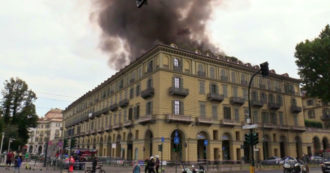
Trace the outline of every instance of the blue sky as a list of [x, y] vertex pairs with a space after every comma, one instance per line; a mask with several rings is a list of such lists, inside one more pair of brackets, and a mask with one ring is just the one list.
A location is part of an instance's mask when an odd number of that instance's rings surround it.
[[[43, 116], [49, 109], [57, 107], [63, 109], [77, 98], [115, 73], [107, 64], [108, 55], [99, 50], [99, 38], [101, 33], [96, 23], [90, 20], [90, 14], [95, 10], [92, 5], [93, 0], [78, 1], [74, 0], [31, 0], [27, 1], [17, 0], [3, 0], [0, 9], [0, 84], [11, 77], [19, 77], [26, 81], [31, 89], [36, 92], [38, 99], [36, 103], [38, 116]], [[228, 55], [237, 57], [243, 61], [258, 64], [265, 61], [269, 62], [271, 68], [275, 69], [277, 73], [289, 73], [289, 75], [297, 78], [297, 67], [294, 62], [294, 48], [298, 42], [316, 37], [326, 24], [330, 23], [330, 0], [324, 0], [238, 0], [221, 0], [214, 8], [212, 18], [207, 22], [209, 38]]]

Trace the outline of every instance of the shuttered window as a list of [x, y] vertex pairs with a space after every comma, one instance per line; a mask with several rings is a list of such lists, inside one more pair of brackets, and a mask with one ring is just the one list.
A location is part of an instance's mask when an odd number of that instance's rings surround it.
[[178, 100], [174, 100], [173, 102], [172, 100], [172, 113], [175, 115], [184, 115], [184, 106], [183, 101]]

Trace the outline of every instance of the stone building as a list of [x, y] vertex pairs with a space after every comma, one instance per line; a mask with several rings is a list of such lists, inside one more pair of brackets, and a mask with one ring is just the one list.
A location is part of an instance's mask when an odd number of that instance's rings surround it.
[[[152, 155], [159, 155], [158, 146], [163, 143], [163, 154], [164, 160], [180, 160], [185, 161], [210, 160], [230, 160], [237, 161], [249, 157], [249, 149], [243, 145], [245, 135], [248, 131], [242, 129], [248, 114], [248, 83], [252, 74], [259, 70], [259, 66], [254, 66], [248, 63], [244, 63], [233, 57], [214, 56], [211, 52], [203, 53], [197, 50], [193, 52], [181, 49], [174, 44], [170, 46], [158, 45], [151, 49], [111, 77], [69, 105], [63, 112], [64, 118], [65, 138], [75, 139], [76, 147], [98, 149], [98, 155], [133, 160], [142, 160]], [[269, 77], [256, 76], [251, 91], [252, 116], [254, 123], [258, 124], [259, 143], [256, 147], [255, 152], [256, 159], [260, 160], [273, 156], [303, 156], [313, 144], [310, 138], [304, 138], [305, 126], [299, 84], [300, 80], [292, 78], [285, 74], [280, 75], [271, 69]], [[175, 137], [178, 144], [174, 142]]]
[[29, 131], [29, 137], [27, 145], [27, 151], [31, 153], [32, 154], [44, 154], [47, 143], [47, 142], [52, 143], [52, 141], [57, 141], [57, 140], [62, 138], [62, 123], [63, 119], [62, 110], [60, 109], [54, 108], [56, 109], [52, 109], [46, 113], [44, 117], [39, 119], [37, 123], [37, 127], [35, 128], [30, 128]]

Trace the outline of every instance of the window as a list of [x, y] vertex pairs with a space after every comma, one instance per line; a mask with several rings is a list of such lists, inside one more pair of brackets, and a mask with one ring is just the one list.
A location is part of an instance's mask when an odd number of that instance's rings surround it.
[[268, 103], [267, 102], [267, 96], [264, 92], [262, 93], [261, 94], [261, 102], [264, 104]]
[[240, 141], [240, 132], [238, 131], [236, 131], [235, 134], [236, 141]]
[[227, 85], [222, 85], [223, 89], [223, 93], [224, 97], [228, 97], [227, 90]]
[[177, 88], [181, 88], [180, 82], [181, 84], [181, 79], [177, 77], [174, 77], [174, 87]]
[[269, 123], [269, 116], [268, 112], [262, 112], [262, 117], [263, 123]]
[[238, 88], [236, 86], [232, 86], [232, 97], [238, 97]]
[[134, 88], [132, 88], [134, 87], [130, 88], [130, 98], [131, 100], [134, 96]]
[[292, 106], [296, 106], [297, 104], [296, 99], [294, 98], [291, 99], [291, 104]]
[[136, 96], [139, 96], [140, 94], [140, 85], [137, 85], [136, 88]]
[[204, 72], [203, 64], [198, 64], [198, 72]]
[[308, 118], [310, 119], [314, 119], [315, 118], [315, 114], [314, 110], [309, 110], [308, 113]]
[[140, 107], [138, 104], [135, 108], [134, 112], [135, 114], [135, 118], [136, 120], [139, 119], [140, 113]]
[[232, 71], [231, 74], [231, 78], [233, 83], [236, 83], [236, 72]]
[[277, 102], [281, 107], [283, 103], [282, 101], [282, 97], [279, 93], [277, 96]]
[[268, 102], [272, 104], [275, 103], [273, 94], [269, 94], [269, 98]]
[[176, 58], [174, 58], [173, 63], [174, 67], [179, 67], [179, 60]]
[[257, 99], [258, 97], [258, 92], [256, 91], [252, 91], [252, 95], [250, 96], [252, 96], [252, 100], [256, 100], [255, 101], [259, 99]]
[[213, 130], [213, 140], [218, 140], [218, 131], [217, 130]]
[[307, 100], [307, 104], [308, 106], [312, 106], [314, 103], [312, 99], [308, 99], [310, 100]]
[[210, 84], [210, 93], [217, 94], [218, 92], [218, 88], [217, 84]]
[[135, 139], [139, 139], [139, 130], [136, 130], [135, 133]]
[[214, 79], [215, 77], [215, 71], [214, 67], [210, 67], [210, 78]]
[[279, 112], [279, 121], [280, 125], [284, 125], [283, 112]]
[[223, 108], [224, 114], [224, 119], [231, 120], [231, 108], [226, 106]]
[[149, 78], [147, 81], [147, 88], [152, 88], [153, 85], [152, 78]]
[[124, 121], [128, 120], [127, 113], [127, 109], [124, 109]]
[[199, 91], [200, 94], [205, 94], [205, 82], [203, 81], [199, 81], [200, 88]]
[[128, 119], [129, 120], [133, 120], [133, 108], [129, 108]]
[[150, 101], [146, 103], [146, 115], [151, 115], [152, 113], [152, 102]]
[[176, 100], [174, 102], [174, 115], [179, 115], [180, 113], [180, 101]]
[[221, 80], [223, 81], [227, 81], [228, 79], [227, 74], [225, 69], [221, 69]]
[[216, 105], [212, 105], [212, 117], [214, 120], [218, 120], [218, 111], [217, 113], [218, 106]]
[[153, 60], [149, 61], [147, 68], [147, 72], [152, 72], [153, 70], [153, 61], [151, 61]]
[[277, 117], [275, 112], [271, 112], [270, 114], [271, 118], [271, 123], [275, 125], [277, 124]]
[[242, 89], [244, 99], [247, 100], [248, 100], [248, 90], [245, 88]]
[[206, 117], [206, 113], [205, 108], [206, 107], [205, 104], [206, 103], [200, 102], [200, 116], [204, 118]]
[[293, 116], [294, 120], [294, 125], [297, 126], [298, 126], [298, 117], [295, 113]]
[[253, 117], [253, 122], [255, 123], [259, 123], [258, 112], [258, 110], [253, 110], [253, 115], [252, 119]]
[[240, 118], [239, 117], [239, 108], [234, 108], [235, 120], [236, 121], [238, 122]]

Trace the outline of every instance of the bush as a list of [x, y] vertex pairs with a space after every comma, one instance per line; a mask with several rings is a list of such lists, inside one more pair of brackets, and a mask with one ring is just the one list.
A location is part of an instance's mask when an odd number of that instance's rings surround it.
[[306, 127], [317, 128], [323, 128], [323, 127], [322, 123], [317, 121], [305, 120], [305, 125]]

